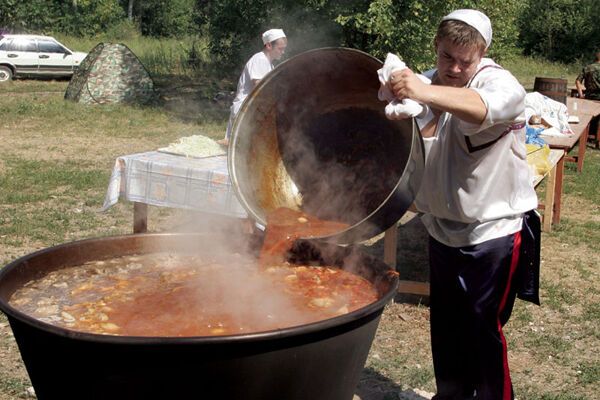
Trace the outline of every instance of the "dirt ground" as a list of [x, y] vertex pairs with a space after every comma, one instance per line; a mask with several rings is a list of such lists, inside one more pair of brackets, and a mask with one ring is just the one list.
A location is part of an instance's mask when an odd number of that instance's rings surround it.
[[[572, 245], [560, 241], [559, 236], [544, 234], [542, 254], [542, 307], [518, 302], [513, 317], [505, 329], [509, 346], [509, 358], [517, 399], [597, 399], [599, 336], [588, 331], [598, 331], [598, 322], [568, 316], [585, 316], [585, 307], [600, 303], [599, 279], [600, 252], [585, 245]], [[364, 400], [429, 399], [435, 390], [430, 355], [427, 297], [399, 295], [385, 310], [355, 397]], [[115, 157], [121, 154], [156, 149], [156, 139], [106, 138], [99, 143], [93, 136], [81, 137], [75, 130], [63, 132], [49, 149], [45, 133], [28, 130], [25, 123], [18, 126], [0, 125], [0, 153], [7, 151], [25, 157], [56, 160], [84, 158], [110, 167]], [[418, 219], [414, 218], [398, 228], [399, 237], [397, 263], [401, 278], [426, 282], [428, 278], [427, 265], [426, 234]], [[0, 380], [6, 382], [0, 400], [10, 400], [32, 397], [27, 392], [28, 378], [10, 328], [4, 316], [0, 316]], [[69, 240], [109, 233], [128, 233], [131, 228], [131, 205], [121, 202], [100, 217], [105, 228], [98, 232], [85, 230], [69, 232]], [[576, 197], [564, 196], [563, 215], [574, 221], [600, 221], [599, 206]], [[150, 207], [149, 230], [163, 231], [177, 228], [186, 217], [184, 213], [156, 209]], [[0, 260], [6, 261], [43, 247], [44, 243], [32, 239], [15, 246], [0, 245]], [[379, 257], [383, 257], [383, 240], [379, 238], [364, 245], [364, 250]], [[565, 304], [551, 307], [557, 287], [563, 288], [559, 295], [571, 296]], [[554, 339], [567, 344], [564, 351], [558, 352], [551, 347]], [[591, 383], [580, 378], [586, 366], [592, 369]], [[177, 95], [169, 92], [174, 99], [187, 96], [184, 92]], [[0, 158], [0, 175], [6, 167]], [[52, 207], [52, 199], [46, 205]]]

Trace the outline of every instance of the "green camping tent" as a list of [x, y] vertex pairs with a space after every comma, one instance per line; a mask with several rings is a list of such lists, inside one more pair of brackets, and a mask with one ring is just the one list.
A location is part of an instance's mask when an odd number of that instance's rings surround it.
[[154, 84], [148, 72], [134, 53], [125, 44], [98, 43], [89, 53], [71, 79], [64, 96], [65, 99], [88, 104], [105, 104], [124, 103], [147, 104], [155, 99]]

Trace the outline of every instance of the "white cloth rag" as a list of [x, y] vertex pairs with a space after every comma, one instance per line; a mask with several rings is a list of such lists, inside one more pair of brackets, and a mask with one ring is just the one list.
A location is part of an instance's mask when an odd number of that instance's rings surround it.
[[[377, 71], [379, 79], [381, 85], [378, 94], [379, 100], [388, 101], [385, 110], [386, 117], [390, 119], [401, 119], [414, 117], [418, 118], [418, 125], [422, 128], [430, 121], [433, 116], [428, 107], [420, 104], [416, 101], [411, 99], [406, 99], [400, 100], [396, 99], [393, 93], [387, 84], [389, 81], [393, 72], [402, 70], [407, 68], [406, 64], [395, 54], [388, 53], [385, 61], [383, 67]], [[417, 77], [427, 84], [431, 83], [430, 79], [417, 73]]]

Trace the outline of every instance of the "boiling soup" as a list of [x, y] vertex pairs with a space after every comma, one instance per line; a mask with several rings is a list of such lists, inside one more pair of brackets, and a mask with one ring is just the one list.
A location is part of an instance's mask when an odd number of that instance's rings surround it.
[[9, 303], [23, 312], [43, 321], [72, 330], [100, 334], [134, 336], [178, 337], [243, 334], [279, 329], [307, 324], [351, 312], [377, 300], [378, 294], [374, 286], [362, 277], [335, 267], [321, 267], [283, 263], [278, 266], [259, 267], [254, 263], [241, 261], [225, 264], [190, 255], [166, 253], [153, 253], [92, 262], [52, 272], [40, 279], [29, 282], [13, 294]]

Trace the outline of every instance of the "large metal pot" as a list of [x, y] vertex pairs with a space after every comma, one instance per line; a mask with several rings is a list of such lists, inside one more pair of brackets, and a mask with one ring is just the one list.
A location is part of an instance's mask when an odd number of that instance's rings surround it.
[[263, 79], [243, 104], [234, 123], [229, 155], [229, 173], [238, 197], [250, 216], [262, 225], [267, 225], [266, 215], [278, 206], [300, 209], [324, 219], [342, 221], [349, 224], [350, 228], [320, 239], [338, 243], [352, 243], [370, 238], [390, 227], [404, 214], [414, 199], [420, 184], [424, 163], [423, 144], [415, 120], [391, 121], [384, 116], [384, 103], [377, 99], [379, 84], [376, 71], [383, 65], [379, 60], [361, 51], [344, 48], [323, 48], [302, 53], [284, 62]]
[[[161, 399], [282, 400], [350, 400], [362, 370], [384, 306], [396, 293], [398, 277], [382, 262], [349, 248], [329, 245], [317, 248], [310, 242], [297, 242], [290, 254], [290, 262], [318, 262], [346, 266], [349, 262], [360, 267], [357, 272], [375, 284], [380, 296], [378, 301], [346, 315], [302, 326], [253, 334], [212, 337], [188, 337], [180, 338], [107, 336], [72, 331], [44, 323], [20, 312], [8, 304], [11, 295], [28, 281], [58, 269], [88, 261], [163, 250], [188, 252], [192, 242], [196, 248], [215, 249], [224, 246], [215, 240], [214, 235], [148, 234], [92, 239], [65, 244], [39, 251], [16, 260], [0, 270], [0, 308], [7, 316], [38, 399], [43, 400], [95, 399], [112, 400]], [[233, 247], [230, 251], [240, 251], [239, 247]]]

